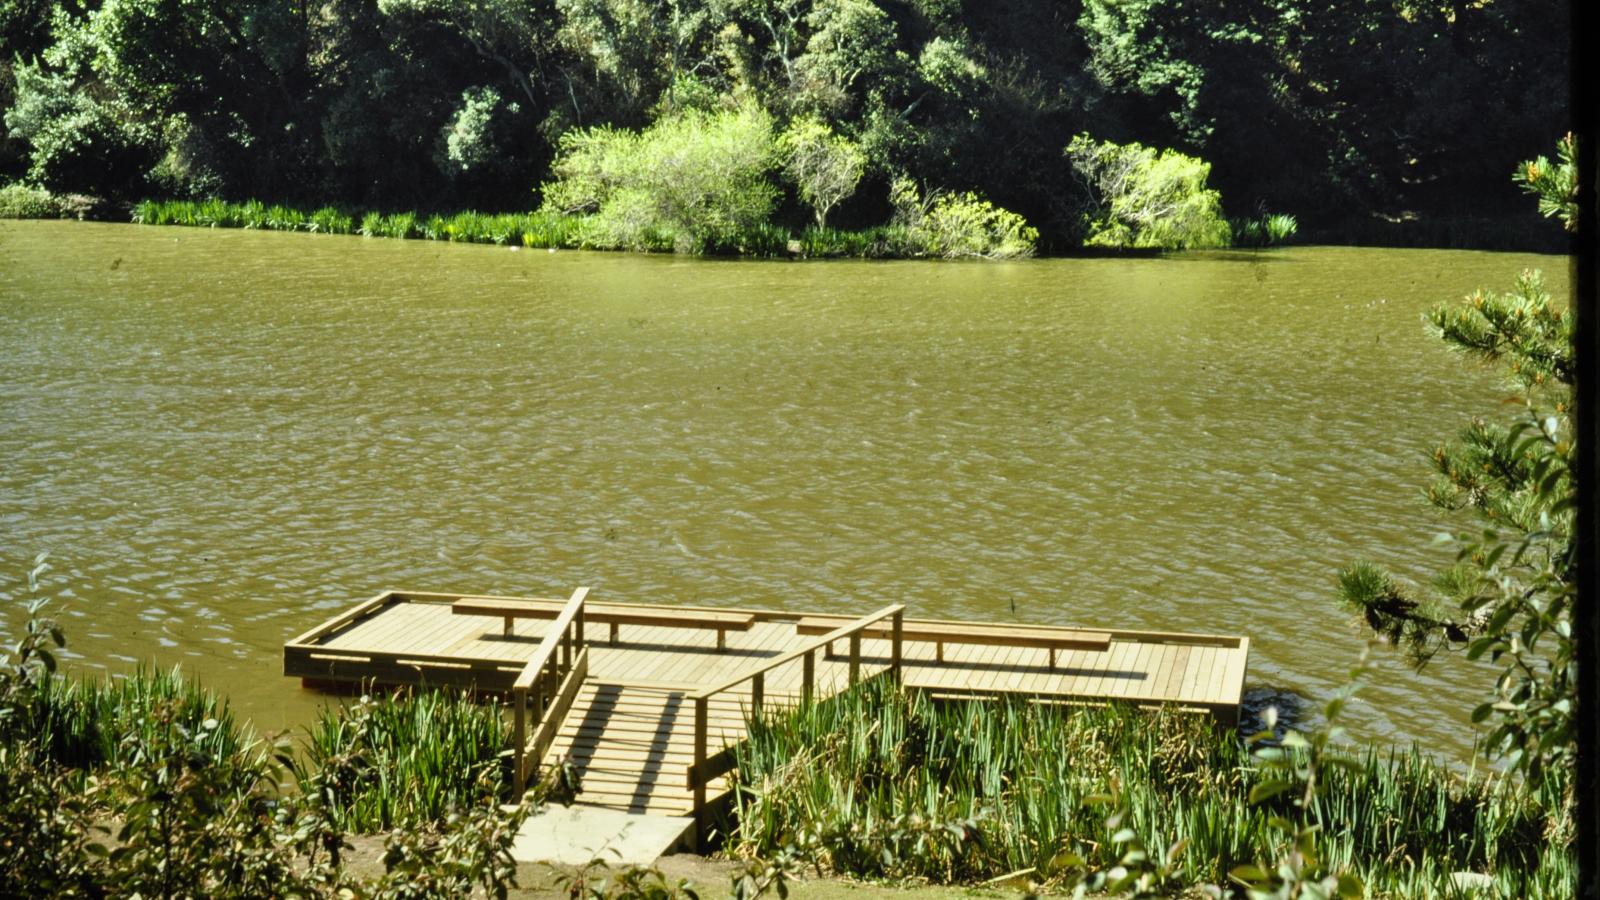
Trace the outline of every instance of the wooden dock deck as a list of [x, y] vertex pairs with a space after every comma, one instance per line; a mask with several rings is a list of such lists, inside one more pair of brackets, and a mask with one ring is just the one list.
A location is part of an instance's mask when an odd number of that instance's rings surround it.
[[826, 697], [868, 677], [891, 677], [937, 696], [1022, 695], [1046, 700], [1170, 705], [1212, 714], [1225, 724], [1236, 723], [1250, 645], [1243, 637], [909, 619], [898, 605], [864, 617], [774, 611], [593, 602], [582, 587], [565, 601], [389, 591], [379, 595], [285, 643], [285, 673], [311, 684], [333, 682], [459, 686], [511, 695], [516, 731], [518, 789], [546, 759], [566, 759], [580, 771], [583, 787], [578, 802], [638, 813], [698, 816], [725, 791], [734, 746], [745, 738], [745, 714], [754, 706]]

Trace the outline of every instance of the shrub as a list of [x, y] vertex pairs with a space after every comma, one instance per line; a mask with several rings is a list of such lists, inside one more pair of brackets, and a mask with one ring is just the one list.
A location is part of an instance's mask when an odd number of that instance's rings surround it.
[[707, 112], [690, 109], [670, 114], [639, 133], [602, 127], [564, 134], [553, 170], [556, 177], [542, 186], [545, 213], [592, 213], [592, 222], [586, 227], [585, 242], [595, 246], [659, 250], [666, 241], [681, 252], [704, 252], [707, 248], [737, 245], [743, 234], [767, 221], [778, 193], [767, 177], [776, 157], [771, 117], [759, 108], [748, 106], [732, 111]]
[[63, 205], [54, 194], [44, 189], [18, 182], [0, 186], [0, 218], [25, 219], [42, 219], [62, 217], [65, 213]]
[[906, 255], [930, 255], [948, 259], [973, 257], [995, 259], [1025, 258], [1033, 255], [1038, 234], [1021, 216], [998, 207], [971, 192], [959, 194], [937, 193], [924, 198], [910, 179], [900, 178], [891, 185], [891, 199], [896, 209], [894, 223], [905, 231], [890, 233], [906, 242], [898, 249]]
[[350, 234], [354, 228], [352, 217], [332, 207], [323, 207], [310, 214], [306, 225], [307, 231], [334, 234]]
[[1120, 145], [1108, 141], [1097, 143], [1087, 135], [1078, 135], [1064, 151], [1086, 183], [1095, 205], [1084, 215], [1085, 246], [1121, 248], [1199, 249], [1230, 246], [1232, 235], [1227, 221], [1222, 214], [1220, 193], [1206, 188], [1211, 164], [1175, 151], [1151, 149], [1136, 143]]
[[489, 776], [504, 788], [498, 755], [510, 745], [498, 704], [477, 705], [469, 695], [426, 691], [408, 691], [374, 700], [364, 697], [351, 707], [326, 709], [308, 734], [306, 759], [294, 768], [303, 787], [334, 758], [360, 758], [355, 778], [328, 811], [343, 829], [373, 833], [398, 827], [419, 827], [444, 820], [452, 811], [470, 803], [479, 793], [479, 782]]

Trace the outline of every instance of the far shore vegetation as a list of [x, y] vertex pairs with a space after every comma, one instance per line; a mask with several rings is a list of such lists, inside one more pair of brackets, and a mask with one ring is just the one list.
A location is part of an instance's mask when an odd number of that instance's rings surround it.
[[[1175, 3], [1081, 0], [1066, 3], [849, 0], [588, 0], [451, 2], [386, 0], [315, 7], [258, 0], [185, 2], [0, 1], [0, 185], [18, 183], [128, 211], [139, 200], [258, 200], [310, 213], [324, 206], [387, 214], [585, 212], [587, 245], [762, 254], [810, 226], [855, 235], [895, 225], [905, 180], [934, 215], [924, 236], [820, 239], [830, 252], [866, 256], [862, 244], [933, 256], [970, 253], [975, 233], [985, 254], [1067, 253], [1086, 246], [1216, 246], [1224, 216], [1235, 246], [1280, 232], [1244, 224], [1293, 215], [1307, 240], [1328, 243], [1560, 250], [1559, 244], [1516, 221], [1521, 204], [1503, 174], [1569, 127], [1569, 9], [1532, 0], [1363, 6], [1334, 14], [1311, 0]], [[1144, 187], [1114, 188], [1121, 174], [1148, 167]], [[1165, 206], [1178, 218], [1164, 226], [1147, 218]]]

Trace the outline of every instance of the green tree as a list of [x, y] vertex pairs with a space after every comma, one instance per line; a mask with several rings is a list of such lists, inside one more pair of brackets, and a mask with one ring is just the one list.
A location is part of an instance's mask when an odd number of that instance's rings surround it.
[[817, 227], [825, 227], [828, 214], [838, 204], [853, 194], [862, 176], [866, 162], [865, 155], [856, 144], [835, 134], [826, 124], [814, 118], [807, 117], [794, 121], [779, 138], [778, 148], [786, 173], [799, 192], [801, 199], [814, 208]]
[[52, 70], [45, 64], [23, 64], [16, 69], [16, 101], [4, 114], [4, 123], [12, 138], [26, 142], [30, 148], [27, 177], [38, 184], [59, 192], [80, 192], [112, 197], [145, 189], [149, 171], [159, 157], [156, 131], [116, 98], [100, 99], [81, 89], [76, 78]]
[[[1426, 317], [1430, 326], [1453, 350], [1502, 366], [1523, 407], [1515, 420], [1503, 425], [1476, 419], [1454, 441], [1437, 447], [1432, 456], [1436, 477], [1427, 494], [1432, 504], [1446, 513], [1470, 513], [1474, 523], [1451, 537], [1457, 550], [1454, 564], [1438, 574], [1431, 593], [1414, 597], [1374, 565], [1360, 561], [1340, 572], [1341, 600], [1360, 614], [1368, 627], [1404, 648], [1419, 667], [1444, 647], [1464, 647], [1468, 658], [1488, 657], [1500, 667], [1491, 699], [1473, 710], [1474, 722], [1494, 720], [1484, 744], [1487, 751], [1537, 783], [1552, 769], [1570, 767], [1575, 752], [1574, 709], [1576, 681], [1573, 617], [1576, 600], [1573, 472], [1577, 450], [1572, 411], [1575, 385], [1574, 315], [1545, 291], [1539, 273], [1529, 271], [1506, 293], [1477, 291], [1460, 304], [1436, 306]], [[1571, 137], [1562, 143], [1561, 162], [1554, 166], [1542, 158], [1522, 165], [1517, 176], [1540, 200], [1541, 209], [1575, 228], [1577, 210]]]
[[1079, 135], [1066, 149], [1066, 154], [1087, 185], [1096, 205], [1085, 215], [1085, 246], [1190, 249], [1230, 246], [1232, 233], [1222, 213], [1220, 193], [1205, 186], [1211, 166], [1202, 160], [1171, 150], [1159, 150], [1134, 143], [1120, 145], [1107, 141], [1098, 143], [1086, 135]]

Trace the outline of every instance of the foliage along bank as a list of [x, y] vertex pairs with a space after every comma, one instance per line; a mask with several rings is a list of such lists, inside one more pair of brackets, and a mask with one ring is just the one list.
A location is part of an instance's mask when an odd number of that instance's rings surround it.
[[[1467, 3], [1338, 5], [1325, 0], [994, 2], [939, 0], [667, 0], [504, 0], [467, 4], [419, 0], [343, 0], [321, 3], [4, 0], [0, 15], [0, 181], [24, 179], [57, 194], [78, 193], [117, 200], [257, 197], [295, 207], [524, 210], [544, 201], [529, 192], [553, 180], [567, 137], [606, 128], [639, 132], [679, 112], [733, 106], [768, 115], [818, 190], [794, 182], [774, 198], [773, 221], [796, 231], [802, 221], [856, 230], [888, 221], [897, 177], [959, 196], [971, 191], [1039, 228], [1044, 251], [1080, 246], [1093, 224], [1091, 188], [1061, 153], [1078, 136], [1171, 149], [1208, 161], [1231, 218], [1256, 219], [1263, 210], [1294, 212], [1316, 240], [1527, 246], [1529, 235], [1503, 217], [1517, 205], [1501, 174], [1567, 127], [1568, 9], [1528, 0]], [[859, 172], [859, 190], [834, 200], [821, 182]], [[855, 149], [836, 154], [832, 138], [801, 140], [814, 124]]]
[[1390, 752], [1324, 747], [1313, 789], [1302, 790], [1312, 750], [1279, 731], [1284, 766], [1273, 766], [1204, 716], [1166, 711], [1042, 705], [1023, 701], [934, 703], [925, 696], [876, 683], [815, 705], [768, 714], [752, 725], [750, 743], [740, 751], [734, 852], [764, 857], [789, 852], [830, 871], [866, 877], [975, 884], [1010, 874], [1039, 888], [1069, 889], [1080, 883], [1106, 888], [1132, 874], [1114, 893], [1170, 896], [1206, 883], [1234, 891], [1273, 872], [1300, 827], [1317, 827], [1305, 881], [1337, 872], [1365, 887], [1356, 896], [1455, 896], [1479, 887], [1492, 897], [1570, 897], [1577, 883], [1573, 822], [1564, 805], [1565, 773], [1533, 789], [1495, 775], [1458, 776], [1416, 749]]

